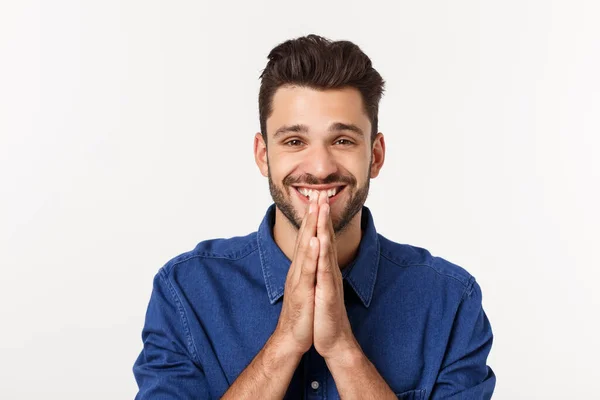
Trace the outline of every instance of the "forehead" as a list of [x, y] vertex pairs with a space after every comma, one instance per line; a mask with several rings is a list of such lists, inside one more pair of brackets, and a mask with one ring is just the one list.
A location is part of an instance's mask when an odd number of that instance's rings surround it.
[[348, 87], [322, 90], [298, 86], [282, 86], [276, 90], [272, 102], [272, 112], [267, 121], [267, 131], [271, 136], [281, 125], [298, 124], [306, 124], [312, 129], [320, 129], [336, 122], [351, 123], [360, 127], [365, 132], [370, 132], [370, 122], [365, 110], [361, 94], [356, 88]]

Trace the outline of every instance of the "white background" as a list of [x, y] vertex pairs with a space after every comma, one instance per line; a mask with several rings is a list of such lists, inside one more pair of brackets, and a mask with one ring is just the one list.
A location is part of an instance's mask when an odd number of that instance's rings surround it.
[[4, 1], [0, 5], [0, 394], [3, 399], [126, 399], [135, 396], [136, 386], [131, 368], [142, 347], [141, 330], [155, 272], [168, 260], [208, 238], [243, 235], [256, 229], [271, 201], [266, 180], [259, 173], [252, 156], [253, 135], [259, 128], [257, 101], [260, 74], [270, 49], [284, 40], [310, 33], [354, 41], [367, 53], [388, 84], [380, 109], [380, 127], [387, 141], [387, 161], [367, 200], [380, 233], [396, 241], [420, 246], [466, 268], [479, 281], [496, 340], [488, 361], [498, 377], [495, 399], [593, 398], [600, 380], [599, 271], [600, 211], [600, 4], [596, 1], [298, 1], [209, 2], [195, 1]]

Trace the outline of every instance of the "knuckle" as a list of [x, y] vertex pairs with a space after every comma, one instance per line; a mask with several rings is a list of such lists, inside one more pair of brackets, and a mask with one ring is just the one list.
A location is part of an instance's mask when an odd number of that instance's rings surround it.
[[311, 277], [311, 276], [315, 275], [314, 271], [310, 270], [307, 268], [303, 268], [301, 271], [301, 276], [306, 277]]
[[302, 253], [306, 252], [307, 247], [308, 247], [304, 242], [300, 242], [298, 246], [298, 253]]
[[299, 252], [302, 254], [310, 254], [310, 247], [308, 241], [308, 240], [302, 242], [299, 247]]

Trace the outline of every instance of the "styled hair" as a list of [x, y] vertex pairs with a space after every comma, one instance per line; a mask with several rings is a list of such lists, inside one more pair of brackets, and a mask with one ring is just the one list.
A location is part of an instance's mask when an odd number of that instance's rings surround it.
[[263, 138], [267, 143], [266, 121], [273, 111], [272, 101], [275, 93], [278, 88], [285, 85], [296, 85], [321, 90], [348, 87], [356, 88], [361, 94], [366, 113], [370, 120], [372, 128], [371, 139], [371, 145], [378, 131], [378, 113], [379, 103], [384, 91], [385, 82], [381, 76], [372, 66], [370, 58], [355, 44], [349, 41], [333, 41], [317, 35], [310, 35], [285, 41], [272, 49], [268, 56], [269, 61], [260, 76], [261, 81], [259, 95], [259, 109], [260, 127]]

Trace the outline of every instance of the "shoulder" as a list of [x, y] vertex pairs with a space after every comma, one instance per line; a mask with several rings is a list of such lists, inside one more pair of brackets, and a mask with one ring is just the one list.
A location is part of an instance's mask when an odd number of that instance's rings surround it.
[[235, 261], [246, 257], [256, 251], [258, 247], [255, 231], [245, 236], [239, 236], [228, 238], [218, 238], [201, 241], [191, 250], [178, 255], [169, 260], [161, 269], [163, 273], [168, 274], [172, 273], [174, 269], [180, 268], [191, 264], [195, 265], [207, 260], [226, 260]]
[[462, 286], [467, 294], [471, 291], [475, 282], [475, 278], [464, 268], [441, 257], [432, 255], [427, 249], [407, 244], [396, 243], [379, 234], [380, 250], [381, 257], [382, 257], [398, 267], [407, 268], [411, 267], [420, 268], [424, 271], [431, 272], [448, 280], [451, 280]]

